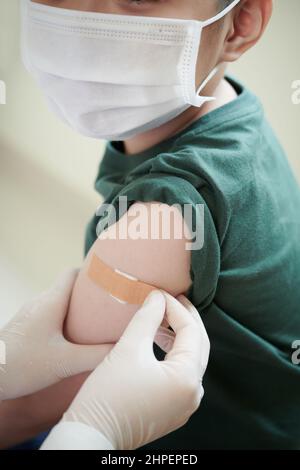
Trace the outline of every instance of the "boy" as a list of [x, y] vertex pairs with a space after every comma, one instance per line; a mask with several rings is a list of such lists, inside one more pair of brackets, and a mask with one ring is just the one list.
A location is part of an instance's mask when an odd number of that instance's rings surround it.
[[[300, 337], [300, 191], [283, 152], [266, 120], [259, 100], [238, 81], [225, 75], [227, 63], [236, 60], [261, 38], [272, 14], [272, 0], [201, 0], [129, 1], [44, 0], [31, 2], [31, 10], [26, 63], [43, 88], [52, 108], [73, 127], [84, 134], [109, 140], [96, 182], [96, 189], [105, 197], [105, 203], [118, 210], [121, 196], [126, 196], [128, 205], [120, 218], [98, 234], [99, 215], [93, 218], [87, 229], [86, 258], [74, 289], [66, 325], [66, 335], [76, 343], [116, 342], [138, 306], [120, 302], [94, 283], [87, 274], [94, 254], [109, 265], [175, 295], [186, 293], [202, 315], [211, 343], [211, 356], [204, 381], [205, 397], [200, 408], [185, 427], [144, 448], [180, 449], [251, 448], [300, 448], [299, 418], [300, 369], [291, 360], [293, 342]], [[172, 204], [189, 205], [195, 215], [200, 204], [204, 208], [203, 247], [186, 250], [187, 236], [174, 237], [183, 221], [180, 211], [171, 211]], [[151, 239], [148, 222], [159, 213], [163, 216], [159, 229], [173, 216], [170, 238]], [[142, 240], [130, 235], [130, 224], [139, 211], [139, 224], [148, 236]], [[116, 227], [126, 234], [123, 239], [113, 236]], [[202, 30], [189, 19], [204, 21]], [[221, 17], [215, 16], [221, 11], [226, 13]]]

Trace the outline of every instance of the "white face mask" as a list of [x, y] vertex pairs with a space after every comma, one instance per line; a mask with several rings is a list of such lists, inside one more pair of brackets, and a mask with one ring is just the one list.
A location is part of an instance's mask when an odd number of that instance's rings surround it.
[[24, 64], [33, 75], [47, 98], [51, 108], [65, 122], [80, 133], [90, 137], [112, 140], [123, 140], [159, 126], [173, 119], [192, 105], [198, 107], [214, 98], [197, 95], [215, 73], [215, 68], [197, 90], [195, 82], [198, 52], [203, 28], [217, 21], [229, 12], [241, 0], [236, 0], [216, 16], [206, 21], [188, 20], [75, 11], [33, 3], [29, 0], [22, 0], [22, 52]]

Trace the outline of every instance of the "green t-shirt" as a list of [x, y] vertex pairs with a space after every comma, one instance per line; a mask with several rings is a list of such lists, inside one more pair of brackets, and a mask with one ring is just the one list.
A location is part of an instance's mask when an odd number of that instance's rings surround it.
[[[259, 99], [234, 77], [226, 77], [239, 93], [236, 99], [202, 117], [174, 136], [142, 152], [132, 155], [124, 155], [122, 142], [108, 142], [94, 187], [104, 198], [104, 202], [118, 208], [118, 196], [128, 196], [128, 207], [136, 201], [157, 201], [169, 204], [191, 204], [194, 209], [200, 204], [204, 204], [204, 246], [200, 249], [191, 251], [191, 276], [193, 283], [188, 296], [201, 314], [211, 342], [210, 358], [204, 381], [205, 394], [200, 407], [184, 427], [142, 448], [146, 449], [232, 449], [263, 448], [300, 449], [300, 366], [292, 362], [293, 342], [300, 339], [300, 189], [283, 151], [266, 119]], [[86, 253], [96, 239], [96, 226], [100, 218], [94, 216], [87, 229]]]

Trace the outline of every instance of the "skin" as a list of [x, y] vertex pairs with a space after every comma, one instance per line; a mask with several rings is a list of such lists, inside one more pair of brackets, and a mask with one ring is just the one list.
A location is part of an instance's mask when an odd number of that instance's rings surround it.
[[84, 380], [88, 377], [89, 373], [83, 373], [78, 375], [68, 378], [52, 386], [30, 395], [11, 400], [7, 400], [0, 403], [0, 449], [6, 449], [10, 447], [21, 443], [36, 436], [40, 433], [50, 429], [61, 419], [63, 414], [75, 397]]
[[[272, 12], [272, 0], [241, 0], [241, 4], [236, 7], [234, 11], [228, 14], [225, 18], [213, 25], [206, 27], [203, 32], [197, 63], [195, 83], [197, 87], [201, 84], [211, 70], [219, 63], [220, 68], [217, 74], [202, 91], [202, 95], [215, 96], [216, 100], [199, 108], [192, 106], [174, 119], [156, 129], [151, 130], [124, 141], [125, 152], [129, 155], [142, 151], [170, 137], [183, 129], [200, 117], [218, 107], [222, 106], [236, 97], [235, 91], [224, 78], [227, 62], [235, 61], [258, 41], [267, 24]], [[143, 0], [139, 3], [127, 0], [77, 0], [39, 0], [38, 3], [69, 9], [126, 15], [134, 15], [173, 18], [206, 20], [220, 11], [220, 0], [156, 0]], [[234, 18], [239, 20], [234, 22]]]
[[[155, 240], [124, 240], [110, 239], [108, 229], [107, 236], [98, 238], [92, 247], [84, 263], [74, 288], [66, 324], [66, 337], [80, 343], [112, 342], [117, 340], [138, 307], [130, 305], [123, 306], [109, 297], [106, 293], [93, 285], [86, 275], [90, 254], [95, 253], [112, 266], [134, 275], [140, 279], [157, 285], [174, 295], [185, 293], [190, 283], [189, 273], [190, 259], [190, 252], [185, 249], [186, 238], [165, 240], [161, 239]], [[203, 95], [214, 95], [217, 99], [201, 108], [191, 107], [179, 116], [158, 128], [139, 135], [124, 142], [125, 151], [128, 159], [132, 154], [142, 151], [175, 134], [203, 115], [218, 107], [222, 106], [236, 97], [235, 92], [224, 78], [227, 63], [236, 61], [259, 41], [267, 25], [272, 13], [272, 0], [241, 0], [240, 4], [229, 14], [217, 24], [209, 26], [204, 30], [197, 64], [196, 85], [198, 86], [213, 68], [219, 63], [219, 71], [202, 92]], [[162, 0], [157, 2], [145, 0], [139, 5], [126, 0], [41, 0], [37, 2], [57, 7], [129, 15], [154, 16], [204, 20], [215, 15], [218, 10], [218, 1], [204, 0]], [[8, 402], [0, 406], [0, 423], [11, 419], [14, 424], [11, 428], [14, 436], [18, 436], [18, 423], [14, 415], [14, 408], [23, 409], [27, 405], [28, 426], [29, 432], [25, 435], [26, 425], [22, 422], [22, 439], [46, 428], [58, 420], [63, 407], [67, 407], [68, 397], [73, 396], [85, 377], [81, 377], [63, 385], [65, 398], [60, 400], [61, 384], [44, 390], [41, 398], [41, 393], [33, 395], [25, 404], [21, 399]], [[144, 205], [145, 210], [141, 225], [146, 225], [152, 207], [158, 208], [159, 204], [154, 201]], [[178, 213], [173, 225], [174, 233], [183, 220]], [[0, 430], [0, 441], [9, 437], [4, 425]], [[170, 207], [161, 204], [165, 218], [169, 217]], [[125, 223], [127, 218], [131, 219], [133, 212], [124, 215], [119, 224]], [[131, 208], [131, 212], [141, 203], [137, 202]], [[46, 411], [43, 403], [51, 403]], [[35, 416], [28, 415], [31, 411]]]
[[[145, 282], [165, 290], [174, 296], [187, 291], [191, 283], [189, 274], [190, 258], [190, 251], [184, 249], [187, 237], [175, 238], [175, 227], [179, 227], [183, 220], [180, 212], [176, 210], [175, 216], [171, 218], [171, 209], [167, 204], [145, 203], [134, 203], [129, 210], [115, 225], [110, 227], [102, 233], [93, 246], [85, 260], [74, 286], [66, 324], [66, 336], [72, 341], [85, 344], [114, 343], [119, 339], [130, 320], [140, 305], [128, 304], [122, 304], [112, 297], [103, 289], [91, 281], [86, 272], [90, 262], [90, 257], [94, 253], [106, 263]], [[146, 231], [147, 239], [131, 239], [129, 231], [134, 227], [130, 224], [139, 216], [140, 227], [148, 227], [155, 210], [160, 219], [171, 220], [170, 235], [170, 239], [162, 239], [167, 234], [160, 225], [160, 238], [152, 240], [150, 230]], [[125, 234], [124, 240], [114, 236], [115, 227], [118, 233]], [[163, 267], [168, 266], [167, 272]], [[143, 214], [140, 218], [139, 211]], [[83, 318], [82, 314], [83, 310], [85, 314]]]
[[[186, 292], [191, 282], [189, 274], [191, 252], [185, 249], [186, 238], [162, 240], [153, 240], [149, 232], [146, 240], [131, 240], [128, 234], [124, 240], [109, 238], [114, 229], [109, 228], [104, 239], [100, 236], [93, 245], [84, 263], [73, 291], [65, 332], [69, 340], [85, 344], [94, 343], [110, 343], [118, 340], [138, 306], [128, 304], [124, 305], [119, 303], [91, 281], [86, 274], [92, 253], [95, 253], [108, 264], [134, 276], [139, 279], [163, 289], [173, 295], [178, 295]], [[258, 21], [255, 30], [256, 35], [262, 29], [262, 12], [258, 7], [261, 2], [254, 0], [250, 2], [244, 2], [222, 22], [204, 30], [197, 66], [197, 87], [217, 64], [221, 64], [220, 72], [203, 92], [217, 96], [217, 101], [199, 108], [191, 106], [188, 110], [168, 123], [124, 142], [128, 159], [131, 154], [145, 149], [169, 137], [196, 119], [235, 98], [235, 93], [223, 76], [226, 65], [223, 60], [235, 59], [248, 47], [243, 41], [241, 22], [244, 30], [252, 19]], [[132, 14], [142, 14], [148, 16], [157, 16], [206, 19], [216, 15], [216, 4], [210, 0], [191, 0], [187, 2], [178, 1], [144, 2], [142, 6], [129, 6], [128, 0], [104, 2], [78, 2], [77, 7], [93, 8], [104, 13]], [[147, 226], [152, 203], [144, 204], [147, 213], [140, 223], [143, 228]], [[131, 216], [129, 211], [116, 226], [130, 224]], [[167, 205], [159, 205], [165, 211], [163, 216], [167, 221], [171, 210]], [[174, 230], [182, 224], [182, 218], [179, 213], [174, 228]], [[71, 0], [58, 2], [62, 6], [71, 7]], [[238, 23], [234, 23], [234, 16], [238, 16]], [[137, 203], [132, 206], [132, 212], [137, 207]], [[81, 311], [85, 312], [84, 318]], [[249, 5], [253, 8], [251, 12]]]

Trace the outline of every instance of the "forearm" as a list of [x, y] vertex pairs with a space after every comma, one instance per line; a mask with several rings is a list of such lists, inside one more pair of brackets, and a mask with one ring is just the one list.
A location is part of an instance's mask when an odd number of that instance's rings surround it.
[[4, 401], [0, 404], [0, 448], [4, 449], [22, 442], [50, 429], [60, 420], [63, 414], [70, 404], [89, 373], [85, 373], [66, 379], [37, 393], [16, 399]]

